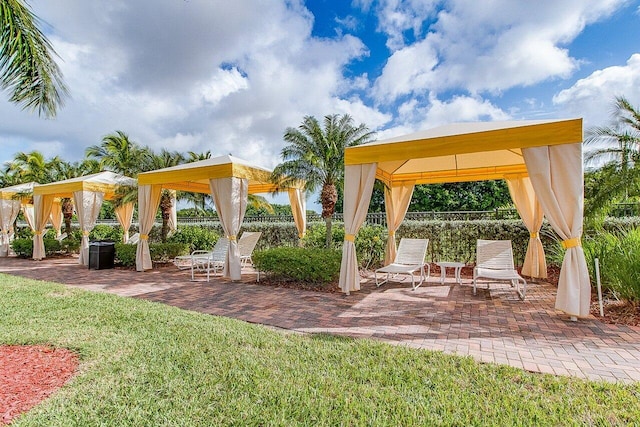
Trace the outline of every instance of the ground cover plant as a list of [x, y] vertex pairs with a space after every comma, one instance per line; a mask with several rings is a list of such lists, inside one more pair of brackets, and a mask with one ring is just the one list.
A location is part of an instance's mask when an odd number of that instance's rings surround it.
[[105, 425], [195, 425], [625, 425], [630, 425], [640, 420], [640, 386], [592, 382], [579, 379], [529, 373], [514, 368], [478, 363], [469, 358], [394, 346], [371, 340], [285, 333], [231, 319], [210, 316], [140, 300], [87, 291], [0, 274], [0, 344], [40, 344], [74, 350], [80, 357], [79, 373], [58, 392], [13, 422], [14, 426]]

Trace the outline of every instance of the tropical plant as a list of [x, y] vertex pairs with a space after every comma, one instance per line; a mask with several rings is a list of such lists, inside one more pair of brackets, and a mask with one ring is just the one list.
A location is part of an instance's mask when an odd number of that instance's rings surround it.
[[86, 157], [98, 160], [101, 167], [119, 174], [132, 177], [137, 175], [141, 170], [142, 165], [149, 162], [149, 150], [141, 147], [135, 142], [131, 141], [126, 133], [118, 130], [115, 134], [111, 134], [104, 136], [100, 145], [94, 145], [87, 148], [85, 152]]
[[615, 202], [636, 200], [640, 195], [640, 111], [636, 110], [625, 97], [617, 97], [615, 102], [614, 121], [612, 125], [607, 127], [595, 127], [588, 130], [585, 144], [592, 149], [586, 153], [587, 164], [596, 169], [587, 174], [585, 190], [586, 194], [585, 215], [591, 217], [608, 212]]
[[53, 58], [56, 54], [50, 43], [39, 28], [42, 23], [23, 0], [0, 0], [0, 88], [8, 91], [10, 95], [9, 100], [25, 109], [32, 111], [38, 110], [39, 115], [49, 118], [56, 116], [58, 107], [63, 105], [63, 99], [68, 93], [61, 71]]
[[327, 230], [325, 247], [329, 248], [331, 244], [331, 224], [338, 196], [338, 187], [342, 188], [344, 176], [344, 152], [345, 148], [368, 142], [373, 139], [374, 133], [369, 131], [365, 124], [355, 125], [352, 117], [346, 113], [342, 116], [334, 115], [324, 116], [324, 128], [313, 115], [304, 117], [302, 124], [297, 128], [290, 127], [286, 129], [283, 138], [289, 145], [285, 146], [280, 153], [284, 161], [273, 170], [272, 180], [283, 188], [304, 181], [304, 189], [309, 192], [313, 192], [320, 188], [320, 202], [322, 206], [322, 217], [325, 221]]

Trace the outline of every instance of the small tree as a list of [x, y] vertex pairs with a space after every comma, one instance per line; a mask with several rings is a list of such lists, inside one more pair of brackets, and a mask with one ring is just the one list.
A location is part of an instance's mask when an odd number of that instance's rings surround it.
[[373, 139], [374, 133], [369, 131], [365, 124], [355, 126], [351, 116], [346, 114], [342, 116], [334, 115], [327, 115], [324, 119], [324, 128], [313, 115], [304, 117], [302, 124], [297, 128], [288, 127], [285, 131], [283, 139], [289, 144], [283, 148], [281, 154], [284, 161], [273, 170], [272, 180], [283, 188], [296, 182], [303, 181], [305, 191], [312, 192], [320, 188], [320, 202], [322, 206], [322, 216], [326, 223], [326, 245], [328, 249], [331, 244], [331, 231], [332, 219], [338, 197], [337, 185], [342, 187], [344, 176], [344, 148], [369, 142]]

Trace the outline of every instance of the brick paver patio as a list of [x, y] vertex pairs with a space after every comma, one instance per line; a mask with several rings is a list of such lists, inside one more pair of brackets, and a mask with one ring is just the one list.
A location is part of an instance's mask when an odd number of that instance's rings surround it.
[[396, 344], [460, 355], [467, 355], [483, 362], [505, 364], [530, 371], [618, 382], [640, 382], [640, 328], [605, 324], [593, 318], [573, 322], [564, 314], [554, 309], [555, 287], [546, 283], [531, 283], [528, 287], [526, 301], [522, 302], [508, 286], [493, 285], [490, 291], [480, 287], [477, 297], [473, 295], [470, 279], [458, 285], [451, 278], [441, 286], [439, 277], [432, 277], [427, 284], [412, 292], [409, 283], [393, 283], [377, 288], [371, 279], [361, 285], [363, 290], [349, 296], [263, 286], [255, 283], [255, 273], [246, 270], [242, 283], [234, 283], [217, 277], [208, 283], [204, 281], [190, 282], [190, 271], [180, 271], [174, 268], [163, 268], [142, 273], [121, 269], [91, 270], [77, 264], [77, 259], [64, 258], [36, 261], [11, 258], [0, 258], [0, 272], [9, 274], [61, 283], [90, 290], [155, 301], [195, 311], [306, 333], [322, 332], [353, 337], [368, 337]]

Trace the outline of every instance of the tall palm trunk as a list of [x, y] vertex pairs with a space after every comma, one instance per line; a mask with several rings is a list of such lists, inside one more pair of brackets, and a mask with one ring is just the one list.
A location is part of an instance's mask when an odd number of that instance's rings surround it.
[[63, 215], [64, 222], [65, 228], [65, 232], [69, 236], [71, 236], [71, 226], [73, 211], [74, 210], [72, 200], [69, 198], [63, 198], [61, 202], [61, 207]]
[[172, 204], [171, 196], [168, 194], [163, 194], [161, 197], [160, 205], [162, 220], [161, 239], [164, 244], [166, 241], [169, 230], [169, 219], [171, 214]]
[[320, 199], [322, 207], [322, 218], [324, 218], [326, 225], [326, 247], [330, 248], [332, 244], [332, 217], [335, 211], [335, 206], [338, 198], [337, 189], [333, 183], [325, 183], [321, 191]]

